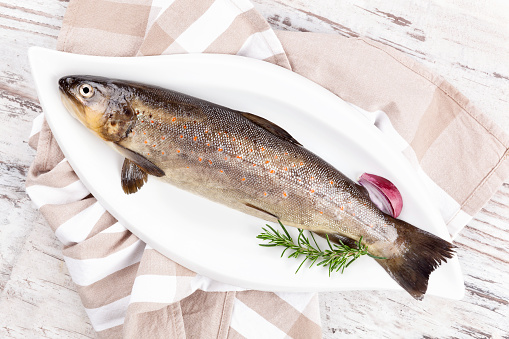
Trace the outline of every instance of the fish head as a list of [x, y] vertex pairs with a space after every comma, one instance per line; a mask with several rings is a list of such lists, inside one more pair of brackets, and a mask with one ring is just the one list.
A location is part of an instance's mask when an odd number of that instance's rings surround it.
[[136, 121], [136, 117], [130, 103], [133, 93], [130, 89], [120, 83], [102, 77], [84, 76], [69, 76], [59, 79], [59, 88], [62, 102], [66, 108], [72, 115], [93, 132], [106, 141], [118, 142], [125, 138], [133, 127]]

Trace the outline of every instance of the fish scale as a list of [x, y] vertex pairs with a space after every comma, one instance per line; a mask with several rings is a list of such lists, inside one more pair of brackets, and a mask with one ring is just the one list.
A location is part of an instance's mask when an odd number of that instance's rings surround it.
[[279, 220], [285, 224], [332, 236], [332, 240], [354, 242], [360, 239], [372, 255], [386, 259], [375, 259], [394, 279], [416, 299], [421, 299], [427, 288], [429, 274], [443, 261], [452, 256], [453, 247], [450, 243], [380, 211], [370, 199], [366, 191], [325, 161], [301, 145], [282, 128], [259, 116], [234, 110], [166, 89], [135, 83], [88, 76], [70, 76], [58, 80], [63, 103], [72, 114], [94, 133], [114, 146], [126, 158], [122, 171], [122, 185], [126, 193], [134, 193], [142, 187], [149, 174], [156, 176], [165, 182], [241, 211], [268, 220]]

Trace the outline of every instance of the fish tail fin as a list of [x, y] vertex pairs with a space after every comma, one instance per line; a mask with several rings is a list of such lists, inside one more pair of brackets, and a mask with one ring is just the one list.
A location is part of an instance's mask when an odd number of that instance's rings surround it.
[[399, 236], [402, 242], [403, 253], [393, 258], [385, 259], [375, 259], [399, 285], [417, 300], [421, 300], [426, 292], [428, 285], [429, 275], [442, 263], [453, 257], [456, 246], [443, 239], [400, 220], [394, 219], [394, 223], [397, 227]]

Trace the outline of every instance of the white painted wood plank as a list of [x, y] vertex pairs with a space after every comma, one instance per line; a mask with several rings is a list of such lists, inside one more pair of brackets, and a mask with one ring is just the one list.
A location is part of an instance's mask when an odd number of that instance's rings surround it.
[[94, 338], [95, 336], [63, 261], [61, 252], [62, 247], [44, 220], [25, 193], [24, 182], [30, 164], [35, 153], [27, 144], [31, 128], [31, 122], [41, 111], [31, 77], [27, 56], [27, 49], [32, 45], [54, 48], [67, 3], [62, 1], [19, 1], [5, 0], [0, 3], [0, 92], [0, 289], [0, 338]]
[[54, 236], [52, 231], [43, 219], [39, 218], [31, 221], [33, 227], [25, 242], [1, 295], [0, 304], [0, 337], [41, 338], [95, 338], [96, 336], [87, 317], [76, 290], [75, 286], [70, 277], [62, 257], [62, 245]]

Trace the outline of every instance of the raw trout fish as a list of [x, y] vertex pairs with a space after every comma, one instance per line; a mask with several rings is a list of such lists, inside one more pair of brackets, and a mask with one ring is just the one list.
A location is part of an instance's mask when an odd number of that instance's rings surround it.
[[445, 240], [386, 214], [379, 210], [370, 199], [365, 189], [348, 178], [321, 158], [306, 149], [282, 128], [259, 116], [234, 110], [166, 89], [136, 83], [90, 76], [70, 76], [59, 79], [59, 86], [63, 103], [69, 112], [96, 135], [113, 145], [125, 158], [121, 174], [121, 184], [126, 194], [134, 193], [142, 187], [150, 174], [178, 187], [254, 216], [273, 221], [279, 219], [283, 224], [309, 230], [354, 245], [361, 237], [370, 254], [386, 259], [375, 259], [402, 287], [416, 299], [421, 299], [427, 289], [429, 274], [444, 261], [453, 256], [454, 246]]

